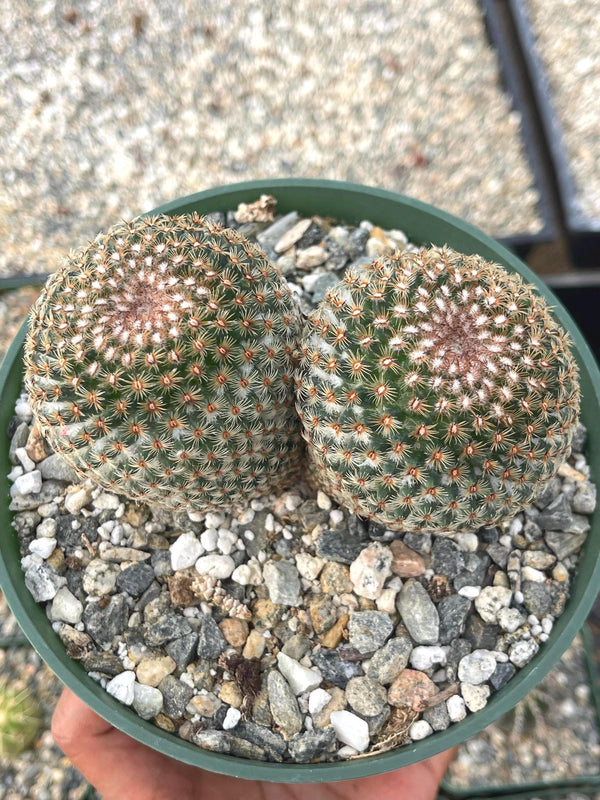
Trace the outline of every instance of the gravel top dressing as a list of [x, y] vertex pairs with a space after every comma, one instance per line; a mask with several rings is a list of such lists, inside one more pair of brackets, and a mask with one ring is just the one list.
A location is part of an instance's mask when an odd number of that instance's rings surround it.
[[576, 187], [580, 214], [600, 222], [600, 154], [598, 97], [600, 92], [600, 57], [598, 53], [598, 42], [600, 38], [600, 17], [596, 0], [526, 0], [536, 41], [536, 46], [548, 76], [552, 91], [551, 101], [562, 128], [570, 166]]
[[[281, 762], [332, 761], [360, 757], [422, 739], [478, 711], [542, 648], [564, 606], [597, 499], [584, 454], [585, 428], [578, 426], [571, 456], [531, 506], [500, 526], [452, 536], [389, 532], [383, 525], [364, 522], [304, 484], [223, 513], [169, 512], [134, 503], [76, 478], [70, 467], [46, 450], [24, 394], [17, 402], [10, 430], [11, 492], [26, 584], [36, 601], [45, 604], [50, 621], [69, 653], [114, 697], [160, 727], [205, 748], [242, 757]], [[224, 221], [259, 243], [285, 276], [307, 313], [352, 262], [370, 260], [394, 249], [412, 248], [401, 230], [385, 231], [366, 220], [357, 227], [334, 225], [318, 217], [304, 220], [295, 211], [269, 222], [243, 222], [230, 212]]]
[[0, 35], [0, 91], [4, 100], [0, 122], [0, 169], [5, 190], [0, 201], [0, 274], [43, 272], [62, 258], [73, 242], [85, 241], [114, 219], [130, 218], [168, 197], [183, 196], [209, 187], [255, 178], [302, 176], [346, 180], [399, 191], [441, 207], [497, 236], [539, 231], [543, 227], [533, 175], [524, 152], [519, 117], [503, 89], [496, 54], [489, 44], [477, 0], [369, 2], [325, 4], [313, 0], [272, 3], [209, 0], [199, 14], [197, 3], [160, 0], [139, 11], [123, 12], [122, 6], [87, 0], [64, 9], [44, 1], [6, 3]]

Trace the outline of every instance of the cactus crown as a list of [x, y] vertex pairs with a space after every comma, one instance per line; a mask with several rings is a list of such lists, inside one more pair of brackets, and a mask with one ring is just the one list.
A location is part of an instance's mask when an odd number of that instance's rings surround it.
[[188, 503], [201, 510], [245, 499], [280, 487], [293, 478], [300, 440], [293, 402], [292, 362], [301, 322], [287, 285], [263, 253], [237, 233], [193, 214], [178, 217], [158, 216], [115, 226], [80, 252], [72, 253], [64, 267], [51, 277], [33, 309], [25, 349], [26, 383], [36, 418], [54, 450], [64, 455], [80, 474], [129, 497], [172, 508]]
[[11, 755], [17, 755], [26, 750], [34, 743], [40, 730], [41, 724], [41, 711], [34, 697], [28, 688], [20, 688], [4, 679], [0, 683], [0, 756]]
[[544, 300], [517, 275], [483, 259], [436, 247], [415, 252], [397, 253], [348, 270], [342, 282], [333, 287], [309, 320], [298, 383], [298, 408], [319, 482], [342, 504], [395, 530], [473, 530], [513, 515], [533, 497], [567, 457], [579, 410], [578, 369], [569, 348], [568, 336], [552, 317]]

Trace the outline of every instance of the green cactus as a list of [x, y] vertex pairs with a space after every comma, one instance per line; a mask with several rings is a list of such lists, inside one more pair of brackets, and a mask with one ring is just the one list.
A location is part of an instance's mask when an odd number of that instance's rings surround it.
[[294, 405], [293, 365], [301, 323], [300, 315], [284, 280], [262, 252], [236, 232], [195, 214], [176, 217], [160, 215], [114, 226], [78, 253], [71, 253], [65, 265], [50, 278], [32, 311], [25, 347], [25, 381], [36, 420], [54, 451], [63, 455], [82, 477], [89, 477], [103, 487], [140, 501], [165, 507], [209, 510], [277, 490], [293, 481], [302, 439]]
[[35, 698], [27, 688], [20, 688], [4, 679], [0, 682], [0, 756], [17, 755], [28, 749], [35, 742], [41, 727], [41, 710]]
[[370, 264], [351, 268], [308, 319], [298, 377], [298, 407], [316, 479], [336, 500], [358, 514], [397, 530], [432, 532], [444, 530], [471, 531], [510, 517], [531, 501], [568, 455], [579, 409], [578, 369], [569, 348], [569, 337], [550, 314], [545, 301], [518, 276], [477, 256], [465, 256], [444, 247], [383, 256]]

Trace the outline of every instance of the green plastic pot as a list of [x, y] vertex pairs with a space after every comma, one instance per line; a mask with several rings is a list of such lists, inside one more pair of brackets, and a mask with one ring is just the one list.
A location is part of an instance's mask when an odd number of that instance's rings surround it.
[[[322, 782], [355, 779], [395, 770], [430, 757], [474, 735], [521, 700], [554, 665], [582, 625], [592, 605], [600, 580], [600, 508], [596, 511], [569, 601], [539, 654], [498, 693], [493, 695], [485, 708], [443, 731], [393, 751], [337, 763], [303, 764], [268, 763], [209, 752], [164, 731], [138, 717], [134, 711], [118, 703], [87, 675], [80, 663], [69, 658], [58, 636], [54, 633], [42, 607], [35, 603], [25, 586], [20, 564], [17, 536], [11, 527], [8, 500], [9, 444], [6, 429], [22, 384], [22, 345], [25, 334], [24, 326], [10, 347], [0, 371], [0, 527], [0, 583], [9, 604], [25, 634], [47, 664], [69, 688], [102, 717], [127, 734], [158, 751], [186, 763], [230, 776], [279, 782]], [[264, 192], [277, 197], [279, 213], [295, 210], [308, 215], [317, 214], [357, 225], [365, 217], [384, 228], [402, 228], [414, 243], [448, 245], [460, 251], [479, 254], [521, 274], [530, 283], [534, 284], [555, 310], [556, 317], [571, 334], [580, 367], [583, 399], [582, 418], [589, 430], [588, 457], [593, 475], [600, 475], [600, 374], [587, 344], [569, 314], [537, 276], [506, 249], [469, 224], [427, 204], [390, 192], [348, 183], [305, 179], [286, 179], [249, 182], [216, 188], [164, 204], [147, 213], [215, 212], [235, 209], [240, 202], [251, 202]]]

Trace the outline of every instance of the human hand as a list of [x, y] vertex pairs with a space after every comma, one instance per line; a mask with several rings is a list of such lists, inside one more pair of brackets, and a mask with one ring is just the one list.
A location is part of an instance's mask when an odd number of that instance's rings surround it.
[[104, 800], [231, 800], [243, 793], [246, 800], [281, 800], [283, 795], [289, 800], [355, 800], [372, 796], [379, 800], [435, 800], [443, 774], [455, 754], [454, 748], [417, 764], [378, 776], [332, 783], [314, 784], [282, 784], [232, 778], [180, 763], [141, 744], [114, 728], [91, 710], [69, 690], [65, 689], [57, 705], [52, 722], [52, 731], [55, 741], [77, 768], [100, 793]]

